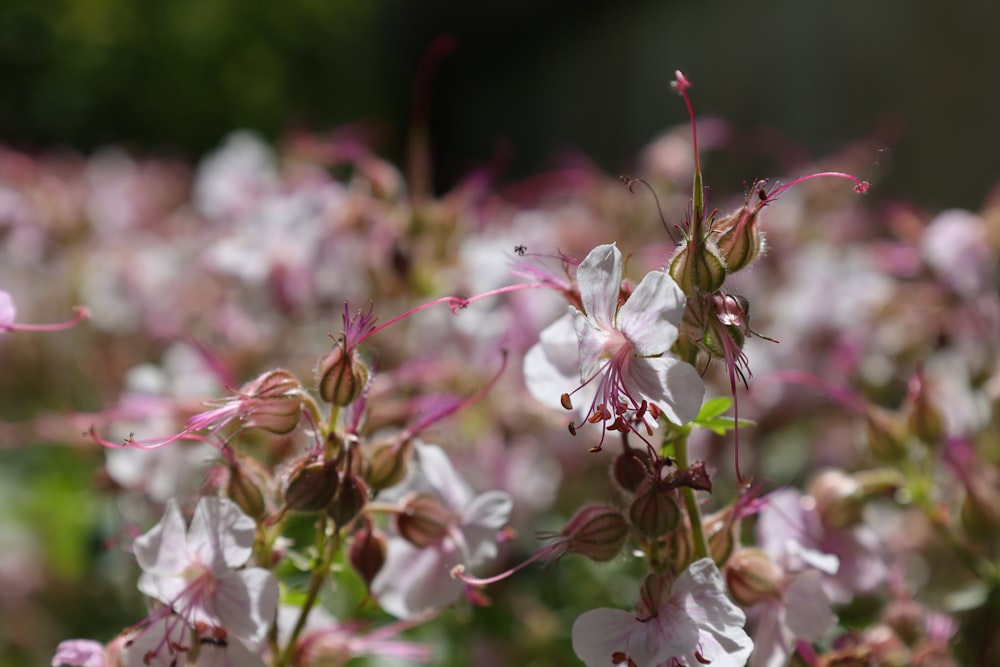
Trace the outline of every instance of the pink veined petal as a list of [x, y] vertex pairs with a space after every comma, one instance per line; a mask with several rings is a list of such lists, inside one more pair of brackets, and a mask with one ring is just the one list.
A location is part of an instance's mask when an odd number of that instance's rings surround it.
[[590, 667], [606, 667], [612, 664], [612, 656], [616, 653], [623, 653], [640, 666], [656, 666], [673, 656], [684, 655], [696, 647], [699, 633], [696, 624], [680, 610], [668, 604], [660, 609], [657, 617], [644, 622], [639, 621], [634, 614], [620, 610], [603, 608], [585, 612], [575, 621], [572, 632], [573, 651]]
[[156, 599], [166, 604], [173, 604], [187, 591], [191, 581], [181, 576], [170, 576], [144, 572], [139, 578], [137, 585], [139, 591], [151, 598]]
[[188, 546], [192, 553], [197, 553], [201, 563], [210, 567], [215, 574], [243, 565], [251, 556], [255, 530], [255, 523], [233, 501], [223, 498], [202, 497], [197, 506], [188, 533]]
[[188, 549], [185, 523], [175, 499], [171, 499], [166, 502], [163, 518], [146, 533], [134, 540], [133, 545], [134, 553], [140, 566], [145, 572], [164, 575], [179, 574], [190, 565], [191, 558]]
[[455, 512], [462, 512], [472, 500], [474, 495], [471, 489], [455, 470], [443, 449], [437, 446], [419, 443], [415, 448], [419, 461], [419, 469], [433, 490], [448, 508]]
[[192, 640], [190, 628], [177, 615], [169, 615], [155, 621], [142, 630], [125, 644], [121, 654], [121, 664], [125, 667], [175, 667], [186, 663], [186, 657], [191, 648]]
[[677, 359], [670, 357], [654, 357], [652, 358], [637, 358], [630, 361], [625, 382], [628, 389], [638, 401], [644, 399], [658, 405], [668, 420], [675, 424], [684, 425], [696, 417], [701, 408], [704, 395], [704, 384], [694, 367]]
[[16, 308], [12, 297], [6, 291], [0, 290], [0, 332], [6, 327], [14, 324], [16, 317]]
[[498, 530], [504, 526], [509, 518], [513, 505], [513, 500], [508, 493], [497, 490], [485, 492], [475, 498], [462, 512], [462, 524], [468, 526], [478, 526], [494, 530]]
[[[61, 665], [69, 665], [81, 667], [105, 667], [105, 646], [97, 641], [82, 639], [61, 641], [52, 660], [52, 667], [57, 667]], [[4, 293], [0, 291], [0, 301]]]
[[632, 344], [638, 357], [665, 354], [678, 338], [678, 326], [684, 313], [685, 303], [684, 294], [668, 274], [660, 271], [654, 271], [645, 276], [618, 312], [616, 322], [617, 328], [624, 333]]
[[581, 300], [587, 315], [598, 327], [608, 331], [612, 330], [619, 296], [622, 272], [622, 262], [621, 253], [613, 243], [595, 247], [578, 267], [577, 274], [577, 281], [580, 292]]
[[222, 626], [232, 635], [248, 640], [255, 644], [259, 644], [265, 639], [277, 608], [279, 593], [277, 581], [271, 573], [261, 568], [250, 568], [227, 574], [217, 580], [211, 605]]
[[[535, 344], [527, 353], [524, 360], [523, 371], [526, 386], [533, 397], [541, 403], [552, 408], [561, 408], [561, 394], [571, 389], [579, 383], [579, 363], [575, 360], [569, 374], [561, 367], [553, 361], [540, 344]], [[577, 352], [577, 343], [574, 335], [573, 346], [575, 356]], [[574, 405], [580, 401], [577, 393], [574, 397]]]
[[685, 611], [698, 625], [724, 635], [733, 633], [735, 629], [742, 633], [742, 629], [746, 621], [745, 613], [726, 596], [722, 576], [714, 562], [709, 558], [703, 558], [694, 562], [676, 580], [672, 589], [671, 598], [681, 600]]
[[754, 643], [753, 652], [750, 658], [750, 667], [786, 667], [790, 654], [790, 647], [794, 639], [785, 624], [786, 609], [780, 601], [774, 600], [768, 600], [757, 605], [752, 609], [752, 614], [755, 619], [754, 628]]

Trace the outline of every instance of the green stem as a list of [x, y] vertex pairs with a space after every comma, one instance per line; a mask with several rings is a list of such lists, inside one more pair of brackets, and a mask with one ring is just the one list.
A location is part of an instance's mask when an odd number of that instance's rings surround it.
[[[708, 545], [704, 529], [699, 505], [695, 496], [695, 489], [685, 486], [680, 489], [683, 495], [691, 526], [691, 530], [695, 560], [709, 557]], [[676, 463], [679, 470], [685, 470], [689, 469], [688, 440], [689, 431], [685, 429], [682, 435], [673, 442]]]

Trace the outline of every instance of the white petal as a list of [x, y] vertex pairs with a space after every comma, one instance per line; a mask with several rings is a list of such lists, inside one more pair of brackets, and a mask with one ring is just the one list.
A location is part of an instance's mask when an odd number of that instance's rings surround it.
[[788, 626], [797, 638], [812, 642], [819, 641], [836, 623], [836, 617], [831, 608], [830, 603], [823, 589], [823, 580], [820, 572], [813, 570], [797, 575], [785, 590], [786, 617]]
[[171, 499], [167, 501], [162, 519], [146, 533], [134, 540], [133, 549], [138, 563], [144, 571], [164, 575], [181, 573], [190, 563], [191, 559], [188, 552], [185, 523], [175, 500]]
[[754, 619], [754, 646], [752, 655], [749, 662], [750, 667], [786, 667], [790, 653], [790, 647], [794, 640], [785, 623], [786, 610], [780, 602], [775, 600], [768, 600], [753, 607], [751, 613]]
[[585, 612], [575, 621], [572, 632], [572, 642], [575, 653], [590, 667], [606, 667], [613, 664], [612, 657], [615, 653], [622, 653], [641, 667], [658, 665], [671, 657], [683, 655], [696, 647], [698, 638], [698, 629], [689, 617], [676, 607], [664, 605], [656, 618], [643, 622], [639, 621], [633, 613], [612, 609], [602, 608]]
[[644, 399], [659, 406], [669, 421], [679, 425], [686, 424], [696, 417], [701, 408], [704, 395], [704, 384], [696, 370], [688, 364], [671, 357], [655, 357], [646, 359], [640, 358], [632, 360], [629, 364], [624, 382], [629, 391], [638, 399]]
[[410, 618], [430, 608], [442, 607], [455, 601], [461, 594], [464, 584], [450, 576], [451, 569], [458, 564], [456, 554], [447, 555], [435, 548], [420, 549], [401, 538], [391, 538], [388, 545], [386, 562], [372, 583], [371, 590], [385, 611], [398, 618]]
[[572, 311], [574, 328], [577, 336], [580, 380], [587, 381], [598, 371], [602, 365], [607, 363], [608, 354], [606, 348], [611, 336], [620, 336], [622, 345], [626, 343], [618, 332], [611, 328], [601, 328], [581, 312], [574, 309]]
[[579, 266], [577, 272], [577, 280], [582, 302], [587, 315], [597, 326], [606, 330], [612, 330], [620, 290], [622, 270], [621, 265], [621, 253], [614, 244], [606, 244], [594, 248]]
[[[698, 650], [704, 658], [711, 660], [711, 665], [719, 667], [743, 667], [752, 650], [753, 643], [743, 628], [746, 622], [745, 613], [729, 599], [725, 592], [721, 574], [713, 561], [709, 557], [693, 562], [676, 580], [671, 595], [671, 599], [680, 599], [686, 612], [699, 628]], [[692, 650], [688, 663], [698, 664]]]
[[220, 646], [207, 643], [201, 645], [197, 662], [195, 667], [266, 667], [261, 655], [252, 652], [237, 639], [232, 637], [227, 640], [226, 646]]
[[9, 293], [0, 289], [0, 331], [3, 331], [4, 326], [13, 324], [16, 318], [16, 308], [13, 300]]
[[678, 327], [685, 308], [684, 294], [668, 274], [660, 271], [655, 271], [646, 275], [618, 312], [616, 324], [617, 328], [625, 334], [632, 343], [638, 356], [660, 355], [667, 352], [678, 338]]
[[197, 554], [204, 565], [211, 565], [213, 572], [218, 573], [244, 564], [251, 557], [256, 524], [233, 501], [223, 498], [203, 497], [197, 505], [188, 534], [188, 547]]
[[262, 642], [266, 636], [274, 619], [279, 595], [278, 584], [271, 573], [261, 568], [250, 568], [236, 572], [232, 572], [218, 579], [211, 602], [212, 610], [227, 631], [234, 636], [246, 639], [255, 644]]
[[513, 506], [513, 500], [509, 494], [502, 491], [495, 490], [486, 492], [476, 497], [464, 510], [462, 514], [462, 524], [466, 526], [478, 526], [493, 530], [499, 530], [507, 523]]
[[416, 443], [415, 450], [419, 464], [419, 469], [433, 492], [438, 495], [446, 507], [457, 513], [461, 513], [472, 500], [474, 496], [472, 490], [453, 467], [447, 455], [441, 447], [422, 443]]

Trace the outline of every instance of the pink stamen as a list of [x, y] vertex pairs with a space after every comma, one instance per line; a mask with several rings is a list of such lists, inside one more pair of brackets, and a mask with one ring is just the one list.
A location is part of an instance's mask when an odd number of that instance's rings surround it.
[[867, 181], [863, 181], [849, 174], [842, 172], [828, 171], [826, 172], [820, 172], [800, 177], [778, 187], [768, 195], [768, 201], [778, 196], [783, 192], [793, 186], [806, 181], [822, 177], [829, 177], [842, 178], [850, 181], [855, 184], [854, 191], [859, 194], [867, 193], [871, 185]]
[[48, 332], [68, 329], [76, 326], [90, 317], [89, 310], [85, 307], [81, 306], [77, 306], [73, 308], [75, 316], [72, 320], [60, 323], [46, 324], [18, 324], [10, 323], [8, 324], [0, 323], [0, 332], [7, 331], [19, 331]]

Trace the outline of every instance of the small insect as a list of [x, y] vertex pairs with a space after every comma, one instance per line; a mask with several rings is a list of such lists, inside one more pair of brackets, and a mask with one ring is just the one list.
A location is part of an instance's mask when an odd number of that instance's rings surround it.
[[517, 255], [522, 256], [524, 256], [527, 250], [526, 246], [522, 244], [515, 246], [514, 251]]

